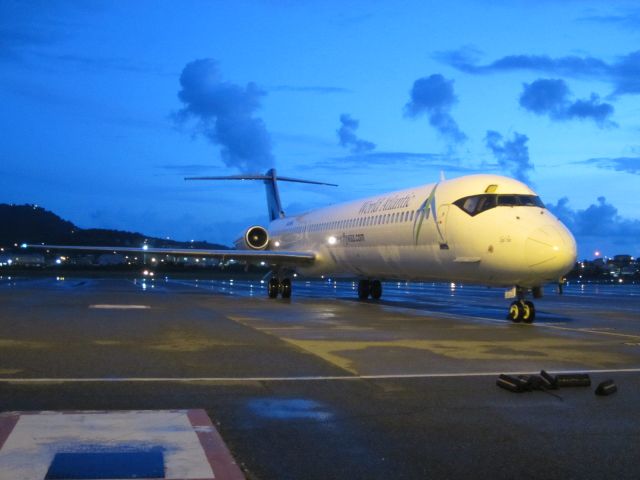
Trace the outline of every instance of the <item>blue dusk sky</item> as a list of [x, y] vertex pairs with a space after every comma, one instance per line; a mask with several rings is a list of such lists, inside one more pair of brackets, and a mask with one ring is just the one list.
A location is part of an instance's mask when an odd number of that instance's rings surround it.
[[262, 184], [249, 182], [184, 182], [184, 176], [263, 172], [274, 166], [281, 175], [339, 183], [339, 188], [282, 183], [281, 193], [286, 212], [294, 213], [341, 201], [436, 181], [443, 170], [447, 178], [480, 172], [502, 173], [526, 181], [570, 228], [578, 240], [580, 258], [621, 253], [640, 255], [640, 12], [637, 2], [519, 0], [382, 2], [354, 1], [24, 1], [0, 0], [0, 203], [36, 203], [83, 227], [115, 228], [182, 240], [195, 239], [230, 244], [246, 226], [268, 220]]

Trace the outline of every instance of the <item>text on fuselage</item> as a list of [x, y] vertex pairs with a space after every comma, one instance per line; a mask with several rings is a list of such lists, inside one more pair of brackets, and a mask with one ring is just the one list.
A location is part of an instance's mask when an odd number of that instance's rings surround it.
[[372, 201], [365, 201], [362, 205], [359, 211], [359, 214], [369, 214], [381, 211], [386, 211], [398, 209], [407, 208], [410, 202], [416, 196], [413, 194], [408, 194], [410, 195], [400, 196], [385, 197]]

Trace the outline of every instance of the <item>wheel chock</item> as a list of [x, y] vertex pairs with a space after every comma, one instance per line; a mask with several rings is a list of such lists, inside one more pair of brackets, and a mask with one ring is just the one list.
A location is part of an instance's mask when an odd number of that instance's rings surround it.
[[545, 389], [549, 390], [553, 390], [558, 389], [557, 378], [544, 370], [541, 370], [540, 374], [540, 378], [542, 383], [543, 384]]
[[531, 391], [534, 390], [545, 390], [546, 388], [545, 383], [541, 376], [537, 375], [529, 375], [527, 376], [520, 376], [520, 378], [526, 381], [527, 385], [527, 389]]
[[588, 374], [559, 374], [556, 376], [557, 386], [560, 387], [588, 387], [592, 384]]
[[514, 377], [509, 375], [501, 374], [496, 382], [496, 385], [501, 388], [508, 390], [512, 392], [520, 393], [527, 390], [527, 381], [517, 377]]
[[617, 387], [613, 380], [609, 379], [602, 382], [598, 385], [595, 391], [595, 394], [601, 396], [607, 396], [617, 392]]

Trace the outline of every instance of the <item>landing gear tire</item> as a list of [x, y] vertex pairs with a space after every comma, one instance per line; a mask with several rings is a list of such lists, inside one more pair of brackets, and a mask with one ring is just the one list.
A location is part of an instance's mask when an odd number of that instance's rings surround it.
[[361, 300], [366, 300], [369, 296], [371, 292], [371, 288], [370, 283], [368, 280], [360, 280], [358, 284], [358, 298]]
[[380, 281], [378, 280], [374, 280], [371, 282], [370, 293], [372, 298], [376, 300], [380, 299], [382, 295], [382, 285]]
[[292, 287], [291, 280], [288, 278], [284, 278], [286, 279], [283, 279], [280, 285], [281, 289], [281, 295], [283, 299], [287, 299], [291, 297], [292, 291]]
[[535, 318], [535, 307], [533, 302], [521, 300], [518, 300], [511, 303], [509, 310], [507, 318], [515, 323], [523, 322], [526, 323], [532, 323]]
[[280, 286], [277, 278], [271, 278], [268, 283], [268, 297], [271, 298], [277, 298]]
[[525, 323], [532, 323], [535, 319], [536, 312], [535, 311], [535, 307], [532, 301], [525, 301], [524, 303], [525, 307], [524, 310], [525, 312], [522, 319]]
[[520, 301], [515, 301], [511, 303], [508, 314], [507, 319], [511, 320], [512, 322], [517, 323], [521, 322], [522, 318], [522, 305]]

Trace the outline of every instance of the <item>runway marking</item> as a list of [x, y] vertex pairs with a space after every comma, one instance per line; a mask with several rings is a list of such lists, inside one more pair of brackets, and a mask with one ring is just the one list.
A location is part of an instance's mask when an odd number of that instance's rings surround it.
[[122, 304], [93, 304], [88, 307], [91, 309], [114, 309], [118, 310], [137, 309], [149, 309], [152, 307], [149, 305], [144, 305]]
[[[539, 371], [495, 371], [491, 372], [434, 373], [350, 375], [336, 376], [306, 376], [284, 377], [154, 377], [72, 378], [0, 378], [0, 383], [128, 383], [172, 383], [208, 382], [213, 383], [236, 382], [297, 382], [320, 381], [339, 381], [401, 379], [445, 378], [484, 377], [498, 376], [502, 374], [517, 375], [530, 375], [539, 373]], [[571, 374], [582, 373], [593, 374], [616, 373], [640, 373], [640, 367], [634, 368], [610, 369], [548, 369], [549, 373], [558, 372]]]
[[245, 478], [218, 432], [204, 410], [143, 410], [139, 411], [123, 411], [9, 412], [0, 414], [0, 478], [161, 478], [212, 480], [239, 480]]
[[592, 328], [575, 328], [563, 327], [555, 325], [534, 324], [534, 326], [566, 331], [571, 331], [581, 333], [588, 333], [600, 335], [621, 337], [628, 338], [640, 339], [640, 335], [634, 334], [627, 334], [594, 329]]

